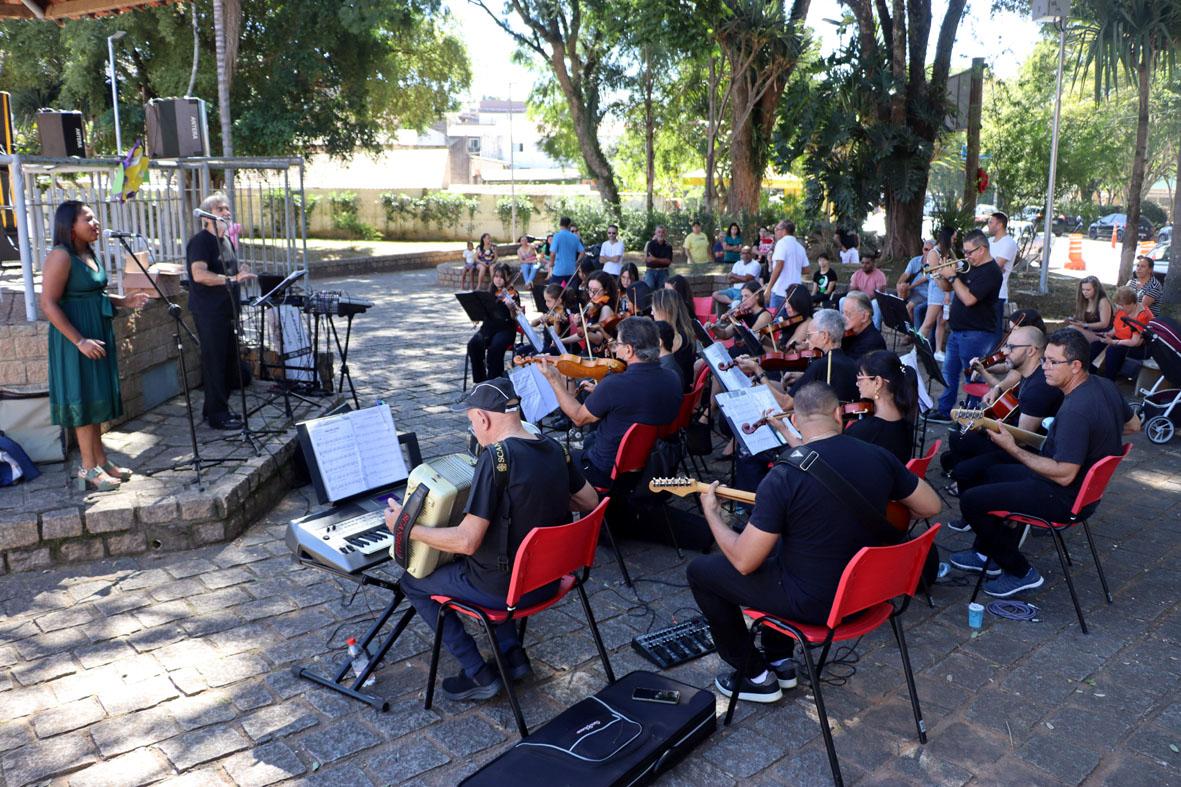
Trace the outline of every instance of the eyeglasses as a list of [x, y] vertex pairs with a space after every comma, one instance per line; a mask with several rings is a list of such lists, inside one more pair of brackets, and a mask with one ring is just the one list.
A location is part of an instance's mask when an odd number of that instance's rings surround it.
[[1003, 349], [1010, 352], [1015, 349], [1022, 348], [1027, 348], [1033, 346], [1029, 344], [1018, 344], [1006, 343], [1003, 345]]
[[866, 375], [858, 374], [855, 379], [859, 382], [863, 380], [871, 380], [876, 379], [880, 376], [876, 375]]
[[969, 256], [975, 253], [980, 250], [983, 246], [977, 246], [969, 249], [966, 245], [964, 248], [964, 253], [965, 257]]
[[1044, 365], [1049, 365], [1052, 367], [1062, 364], [1070, 363], [1065, 359], [1060, 360], [1052, 359], [1048, 357], [1043, 357], [1041, 363]]

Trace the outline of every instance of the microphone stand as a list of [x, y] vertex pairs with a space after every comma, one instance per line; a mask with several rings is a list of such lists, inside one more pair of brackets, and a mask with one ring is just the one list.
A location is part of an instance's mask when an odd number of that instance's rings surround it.
[[[147, 471], [141, 474], [149, 476], [164, 470], [176, 470], [191, 464], [196, 477], [195, 485], [198, 490], [204, 492], [206, 488], [201, 475], [202, 467], [209, 467], [226, 462], [225, 457], [205, 461], [200, 456], [193, 411], [192, 400], [187, 377], [187, 366], [182, 338], [182, 329], [196, 348], [201, 348], [198, 339], [183, 321], [181, 307], [166, 296], [131, 247], [127, 240], [128, 234], [113, 234], [109, 237], [116, 237], [124, 249], [151, 284], [158, 296], [167, 306], [168, 315], [174, 320], [174, 341], [178, 357], [193, 455], [191, 460], [180, 462], [168, 467]], [[149, 259], [153, 256], [148, 246]]]

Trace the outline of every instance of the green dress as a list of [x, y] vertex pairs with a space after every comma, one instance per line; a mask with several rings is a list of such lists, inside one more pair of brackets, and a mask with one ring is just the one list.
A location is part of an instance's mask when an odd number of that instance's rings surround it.
[[63, 248], [70, 256], [70, 273], [58, 304], [69, 321], [84, 337], [105, 342], [106, 356], [98, 360], [89, 359], [67, 338], [54, 327], [50, 327], [48, 344], [49, 386], [52, 422], [61, 426], [70, 427], [102, 423], [123, 415], [113, 326], [114, 306], [105, 293], [108, 279], [104, 269], [93, 270], [72, 250]]

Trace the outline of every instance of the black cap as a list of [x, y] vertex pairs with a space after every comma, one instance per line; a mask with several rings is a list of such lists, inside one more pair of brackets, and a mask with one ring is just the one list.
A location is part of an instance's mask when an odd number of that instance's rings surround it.
[[520, 400], [510, 380], [504, 377], [500, 377], [476, 384], [463, 399], [451, 406], [452, 411], [465, 411], [469, 409], [477, 409], [492, 412], [502, 413], [515, 412], [519, 410]]

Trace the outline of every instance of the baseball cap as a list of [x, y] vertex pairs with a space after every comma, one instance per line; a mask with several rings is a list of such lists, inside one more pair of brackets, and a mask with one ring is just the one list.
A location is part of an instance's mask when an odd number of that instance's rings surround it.
[[450, 409], [458, 412], [470, 409], [477, 409], [500, 413], [515, 412], [519, 410], [520, 400], [510, 380], [504, 377], [500, 377], [482, 382], [475, 385], [462, 400], [452, 405]]

